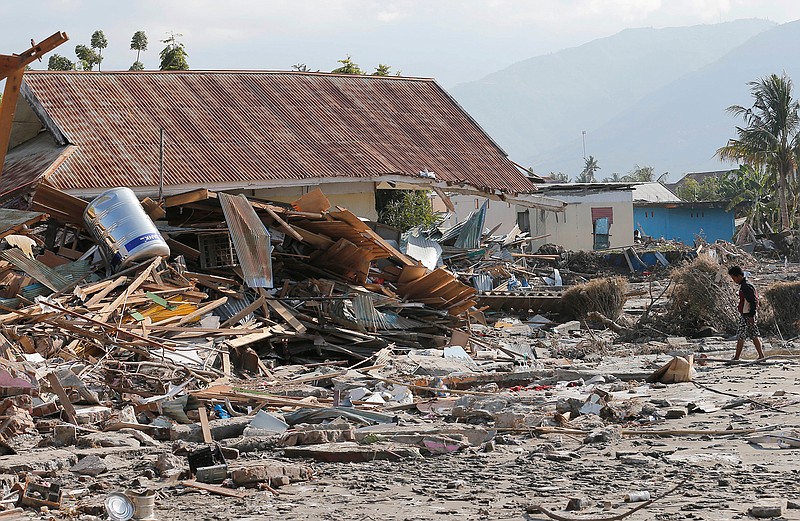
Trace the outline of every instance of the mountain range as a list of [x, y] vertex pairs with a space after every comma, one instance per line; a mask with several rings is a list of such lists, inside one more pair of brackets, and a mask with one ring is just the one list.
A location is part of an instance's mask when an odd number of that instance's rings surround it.
[[[584, 157], [592, 155], [600, 165], [599, 178], [630, 172], [637, 166], [652, 166], [658, 175], [668, 171], [673, 182], [685, 173], [726, 168], [715, 156], [715, 151], [735, 135], [736, 120], [725, 111], [730, 105], [752, 105], [748, 83], [774, 73], [800, 79], [800, 62], [795, 55], [800, 43], [800, 20], [779, 25], [767, 20], [750, 19], [718, 24], [658, 29], [648, 28], [632, 29], [573, 48], [524, 60], [476, 81], [455, 86], [448, 91], [516, 162], [542, 175], [560, 171], [574, 178], [583, 169]], [[795, 98], [800, 94], [796, 84]]]

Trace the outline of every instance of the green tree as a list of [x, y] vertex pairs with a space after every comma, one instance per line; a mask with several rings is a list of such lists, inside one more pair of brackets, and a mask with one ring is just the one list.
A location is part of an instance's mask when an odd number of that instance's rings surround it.
[[681, 199], [688, 202], [707, 201], [719, 201], [729, 199], [723, 193], [721, 186], [721, 180], [716, 177], [708, 177], [700, 184], [696, 180], [689, 178], [680, 186], [676, 189], [676, 195]]
[[570, 183], [570, 177], [568, 174], [561, 172], [550, 172], [549, 177], [553, 182], [566, 183]]
[[52, 54], [48, 60], [48, 70], [63, 71], [75, 70], [75, 64], [67, 58], [58, 54]]
[[736, 128], [737, 137], [729, 140], [726, 145], [717, 150], [717, 154], [720, 159], [741, 161], [749, 165], [756, 171], [763, 169], [770, 175], [766, 180], [770, 183], [777, 173], [777, 193], [780, 212], [780, 225], [783, 230], [791, 228], [793, 215], [789, 213], [789, 183], [797, 185], [797, 160], [799, 147], [800, 119], [798, 112], [800, 107], [792, 94], [793, 83], [785, 73], [780, 76], [774, 74], [756, 81], [748, 83], [754, 101], [751, 107], [736, 105], [728, 107], [727, 112], [744, 120], [744, 126]]
[[170, 37], [160, 42], [166, 44], [165, 48], [161, 51], [160, 55], [161, 59], [160, 70], [188, 70], [189, 66], [186, 59], [188, 55], [185, 50], [184, 44], [178, 41], [177, 37], [183, 36], [180, 34], [170, 33]]
[[626, 182], [651, 182], [655, 181], [655, 171], [653, 167], [649, 166], [640, 166], [636, 164], [633, 169], [620, 179]]
[[597, 161], [591, 154], [588, 158], [584, 158], [585, 163], [584, 167], [582, 171], [576, 178], [576, 182], [581, 183], [592, 183], [596, 182], [595, 174], [600, 168]]
[[93, 33], [91, 37], [90, 43], [92, 50], [97, 49], [99, 59], [97, 63], [98, 67], [98, 71], [100, 71], [100, 65], [103, 59], [102, 54], [103, 49], [107, 48], [108, 42], [102, 30], [98, 30]]
[[148, 46], [148, 40], [145, 32], [140, 30], [135, 32], [132, 38], [130, 46], [130, 50], [136, 50], [137, 52], [136, 61], [140, 61], [140, 53], [147, 50]]
[[140, 70], [144, 70], [144, 65], [140, 61], [140, 53], [147, 50], [148, 44], [147, 36], [144, 31], [136, 31], [131, 39], [130, 50], [134, 50], [137, 51], [136, 59], [129, 70], [137, 71]]
[[623, 176], [616, 172], [615, 172], [609, 177], [603, 178], [603, 182], [609, 183], [624, 182]]
[[391, 70], [391, 66], [384, 64], [379, 64], [375, 71], [372, 75], [375, 76], [389, 76], [390, 70]]
[[292, 65], [292, 69], [298, 72], [311, 72], [307, 65], [303, 63], [300, 63]]
[[746, 217], [754, 230], [758, 233], [766, 233], [774, 231], [772, 224], [780, 222], [780, 211], [774, 187], [774, 178], [771, 182], [768, 173], [762, 169], [755, 169], [748, 165], [742, 165], [739, 169], [728, 172], [719, 181], [719, 189], [720, 199], [729, 201], [728, 210], [737, 208], [737, 217]]
[[75, 47], [76, 55], [80, 61], [82, 70], [87, 71], [93, 70], [94, 65], [99, 64], [102, 58], [92, 49], [84, 45], [80, 44]]
[[378, 222], [392, 226], [404, 231], [417, 226], [429, 227], [437, 223], [439, 219], [431, 204], [430, 191], [424, 190], [377, 190], [376, 195], [376, 205], [378, 213]]
[[344, 74], [363, 75], [364, 73], [358, 65], [352, 61], [350, 55], [347, 55], [345, 59], [337, 60], [338, 63], [342, 64], [341, 66], [331, 71], [331, 73], [340, 74]]

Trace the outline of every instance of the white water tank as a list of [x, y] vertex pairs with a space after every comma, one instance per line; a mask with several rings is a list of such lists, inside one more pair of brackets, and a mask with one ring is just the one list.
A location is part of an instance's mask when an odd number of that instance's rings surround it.
[[155, 257], [169, 257], [170, 249], [153, 222], [143, 209], [134, 192], [126, 187], [118, 187], [109, 190], [96, 197], [85, 210], [83, 218], [88, 230], [99, 244], [114, 271], [118, 271], [135, 263]]

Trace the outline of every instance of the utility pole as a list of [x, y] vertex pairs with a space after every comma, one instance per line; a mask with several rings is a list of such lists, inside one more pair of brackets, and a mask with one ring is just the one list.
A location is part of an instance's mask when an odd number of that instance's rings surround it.
[[586, 151], [585, 140], [586, 130], [582, 130], [583, 151], [583, 159], [586, 160]]

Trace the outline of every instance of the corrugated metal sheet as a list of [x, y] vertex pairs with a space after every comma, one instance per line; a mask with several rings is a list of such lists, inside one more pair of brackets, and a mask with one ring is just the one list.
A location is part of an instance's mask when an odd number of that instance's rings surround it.
[[382, 313], [374, 307], [372, 299], [365, 295], [354, 295], [352, 300], [354, 313], [356, 318], [356, 322], [368, 331], [386, 330], [388, 327]]
[[223, 193], [219, 193], [218, 197], [228, 226], [240, 266], [242, 270], [245, 283], [250, 287], [273, 288], [273, 281], [270, 246], [270, 235], [263, 223], [257, 215], [244, 195], [235, 196]]
[[0, 252], [0, 256], [28, 275], [35, 280], [43, 284], [54, 291], [58, 291], [64, 288], [70, 284], [70, 279], [39, 261], [28, 257], [19, 248], [11, 248]]
[[475, 249], [479, 248], [484, 226], [488, 200], [483, 203], [479, 210], [473, 214], [466, 220], [462, 229], [455, 243], [455, 247], [467, 249]]
[[0, 208], [0, 235], [16, 227], [26, 223], [32, 223], [37, 222], [45, 216], [40, 212], [35, 212], [11, 209]]
[[165, 186], [256, 183], [266, 180], [304, 180], [314, 178], [365, 178], [391, 174], [419, 177], [420, 170], [434, 171], [438, 180], [512, 192], [528, 192], [536, 189], [474, 121], [433, 80], [282, 72], [236, 71], [106, 72], [102, 73], [33, 71], [25, 72], [23, 94], [31, 103], [40, 104], [55, 124], [78, 149], [48, 179], [60, 189], [94, 189], [118, 186], [151, 187], [158, 185], [159, 130], [167, 131]]
[[472, 281], [473, 285], [478, 291], [483, 292], [491, 291], [494, 289], [493, 276], [486, 274], [477, 274], [472, 277]]
[[419, 261], [428, 269], [433, 270], [439, 265], [439, 261], [442, 253], [442, 248], [438, 243], [427, 238], [409, 233], [404, 236], [405, 247], [403, 248], [402, 252]]

